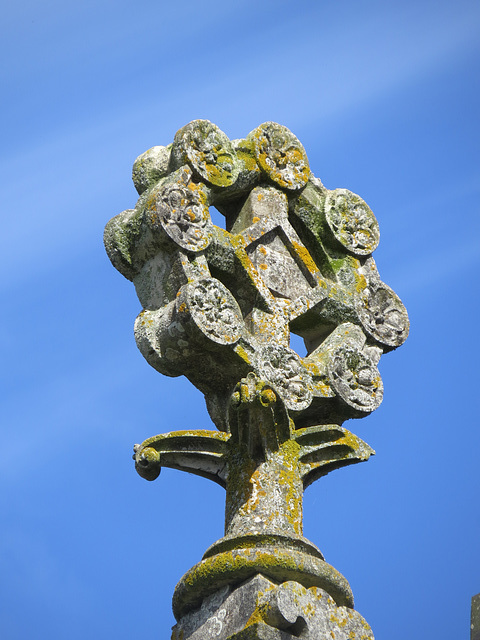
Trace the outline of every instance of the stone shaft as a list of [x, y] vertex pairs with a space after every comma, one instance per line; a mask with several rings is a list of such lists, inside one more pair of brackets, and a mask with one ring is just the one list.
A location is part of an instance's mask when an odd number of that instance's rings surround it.
[[258, 463], [245, 453], [236, 454], [229, 462], [230, 473], [227, 480], [225, 536], [241, 536], [251, 534], [269, 534], [302, 535], [302, 525], [303, 482], [300, 476], [298, 462], [298, 445], [289, 442], [278, 451], [269, 455], [267, 460]]

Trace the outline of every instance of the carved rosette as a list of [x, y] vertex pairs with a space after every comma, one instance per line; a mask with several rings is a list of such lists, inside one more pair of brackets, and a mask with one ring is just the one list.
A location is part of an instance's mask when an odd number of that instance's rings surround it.
[[305, 410], [312, 402], [311, 378], [298, 355], [292, 350], [277, 344], [268, 344], [263, 347], [260, 355], [259, 372], [261, 377], [268, 381], [278, 389], [288, 409], [293, 410]]
[[363, 256], [371, 254], [377, 247], [380, 239], [378, 223], [373, 213], [363, 199], [346, 189], [337, 189], [327, 194], [325, 205], [325, 214], [327, 222], [335, 238], [349, 251], [357, 255]]
[[399, 297], [385, 283], [372, 283], [370, 287], [366, 289], [362, 296], [357, 299], [356, 311], [365, 330], [372, 338], [388, 348], [395, 348], [403, 344], [407, 337], [409, 330], [409, 321], [407, 312]]
[[207, 120], [196, 120], [179, 130], [175, 137], [172, 154], [176, 162], [180, 165], [187, 163], [192, 167], [202, 180], [216, 187], [227, 187], [234, 183], [238, 175], [238, 167], [234, 149], [230, 140], [217, 126]]
[[152, 193], [147, 201], [146, 212], [148, 222], [154, 231], [160, 226], [169, 237], [181, 248], [195, 252], [201, 251], [209, 245], [211, 238], [212, 228], [205, 190], [201, 186], [191, 181], [191, 171], [184, 170], [179, 172], [176, 180], [164, 183]]
[[300, 141], [285, 127], [272, 122], [267, 122], [255, 129], [250, 135], [255, 140], [255, 150], [257, 162], [264, 173], [276, 184], [285, 189], [296, 190], [303, 188], [307, 183], [310, 173], [308, 158]]
[[239, 307], [235, 299], [228, 289], [219, 281], [213, 278], [203, 278], [185, 286], [177, 299], [176, 308], [180, 316], [188, 314], [196, 325], [205, 336], [216, 343], [223, 345], [235, 344], [241, 336], [244, 326], [242, 315]]
[[383, 384], [378, 370], [375, 364], [361, 351], [356, 346], [346, 343], [335, 350], [328, 364], [328, 372], [331, 383], [337, 394], [347, 405], [361, 413], [367, 414], [378, 408], [383, 398]]

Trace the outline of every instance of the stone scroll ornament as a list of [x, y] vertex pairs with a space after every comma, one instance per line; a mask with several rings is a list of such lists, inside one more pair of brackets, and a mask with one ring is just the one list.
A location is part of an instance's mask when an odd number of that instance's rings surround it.
[[[374, 450], [343, 426], [345, 420], [367, 416], [381, 404], [384, 388], [377, 366], [381, 355], [402, 345], [409, 331], [408, 315], [399, 297], [381, 279], [372, 255], [379, 242], [379, 227], [373, 212], [362, 198], [346, 189], [329, 190], [312, 174], [304, 147], [286, 127], [266, 121], [243, 139], [231, 140], [216, 126], [207, 120], [195, 120], [178, 131], [171, 145], [153, 147], [135, 160], [132, 178], [140, 196], [135, 207], [116, 216], [105, 227], [105, 247], [114, 266], [134, 284], [143, 309], [135, 323], [135, 336], [140, 351], [152, 367], [167, 376], [186, 376], [204, 395], [215, 430], [179, 431], [151, 437], [135, 447], [135, 468], [147, 481], [157, 478], [163, 465], [209, 478], [226, 488], [226, 533], [180, 581], [174, 591], [173, 608], [177, 621], [172, 638], [178, 640], [216, 638], [220, 640], [306, 638], [373, 639], [370, 627], [353, 608], [353, 598], [347, 580], [326, 561], [317, 547], [302, 536], [302, 498], [305, 487], [334, 469], [369, 459]], [[301, 357], [290, 346], [290, 333], [303, 337], [308, 355]], [[225, 216], [225, 229], [214, 225], [209, 214], [212, 206]]]

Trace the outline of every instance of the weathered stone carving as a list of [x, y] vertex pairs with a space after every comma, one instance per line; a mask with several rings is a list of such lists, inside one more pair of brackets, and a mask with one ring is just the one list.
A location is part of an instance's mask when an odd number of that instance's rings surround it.
[[150, 193], [145, 205], [145, 216], [148, 225], [153, 232], [158, 232], [161, 226], [168, 236], [180, 247], [187, 250], [196, 252], [204, 249], [209, 245], [212, 232], [206, 192], [202, 187], [191, 180], [191, 172], [187, 169], [173, 173], [174, 180], [160, 184]]
[[403, 343], [408, 333], [408, 317], [404, 306], [396, 294], [385, 283], [377, 283], [365, 291], [364, 295], [359, 297], [356, 309], [362, 326], [370, 336], [385, 347], [395, 348]]
[[205, 120], [199, 121], [197, 120], [187, 125], [178, 131], [173, 144], [172, 156], [178, 167], [189, 163], [200, 178], [212, 186], [223, 187], [233, 184], [238, 174], [238, 170], [234, 151], [230, 140], [220, 129], [210, 122]]
[[272, 122], [267, 122], [256, 129], [248, 136], [254, 140], [256, 160], [259, 166], [272, 181], [282, 188], [296, 190], [305, 186], [308, 180], [309, 173], [309, 166], [307, 156], [303, 147], [296, 137], [285, 127]]
[[195, 323], [209, 339], [220, 344], [233, 344], [237, 342], [242, 334], [243, 320], [240, 309], [234, 297], [222, 283], [213, 278], [204, 278], [188, 284], [183, 288], [177, 302], [177, 309], [184, 314], [189, 314]]
[[[339, 638], [373, 638], [367, 624], [352, 610], [353, 599], [347, 580], [325, 561], [320, 551], [302, 535], [302, 500], [304, 488], [333, 469], [369, 459], [373, 449], [342, 426], [346, 419], [364, 417], [380, 406], [384, 391], [377, 365], [382, 354], [401, 345], [408, 335], [408, 315], [398, 296], [382, 282], [371, 254], [379, 242], [378, 222], [366, 202], [346, 189], [327, 190], [312, 174], [304, 148], [288, 128], [267, 121], [242, 140], [231, 140], [212, 123], [198, 119], [181, 128], [170, 147], [154, 147], [140, 156], [134, 164], [133, 179], [140, 196], [135, 209], [125, 211], [107, 224], [104, 243], [112, 263], [127, 278], [134, 282], [143, 310], [135, 322], [135, 336], [141, 352], [154, 368], [168, 376], [185, 375], [205, 396], [209, 412], [218, 431], [181, 431], [152, 437], [134, 448], [137, 473], [149, 480], [157, 478], [162, 466], [185, 470], [211, 479], [226, 488], [225, 534], [178, 583], [172, 603], [178, 622], [173, 638], [311, 638], [332, 634]], [[239, 601], [248, 590], [251, 616], [233, 619], [231, 608], [223, 608], [223, 601]], [[304, 338], [308, 354], [300, 357], [290, 346], [291, 331]], [[225, 230], [213, 225], [208, 211], [214, 205], [226, 218]], [[261, 597], [259, 584], [270, 595]]]
[[260, 357], [260, 373], [262, 378], [271, 382], [280, 392], [287, 408], [294, 410], [300, 410], [306, 408], [310, 405], [312, 397], [312, 386], [311, 377], [309, 373], [302, 364], [300, 359], [294, 351], [280, 344], [269, 344], [264, 347]]
[[377, 247], [379, 242], [379, 229], [377, 220], [368, 205], [357, 195], [345, 189], [337, 189], [327, 195], [325, 206], [325, 214], [328, 225], [336, 238], [343, 246], [354, 254], [362, 256], [371, 254]]
[[371, 629], [362, 616], [352, 609], [344, 606], [338, 606], [325, 590], [318, 587], [306, 588], [294, 581], [287, 581], [282, 584], [278, 584], [258, 574], [233, 591], [228, 587], [219, 590], [204, 601], [200, 609], [194, 613], [185, 615], [181, 622], [173, 629], [172, 640], [180, 640], [184, 638], [191, 640], [204, 640], [208, 638], [216, 638], [220, 640], [248, 640], [254, 638], [266, 640], [287, 640], [300, 637], [305, 640], [318, 640], [329, 638], [337, 640], [374, 640]]

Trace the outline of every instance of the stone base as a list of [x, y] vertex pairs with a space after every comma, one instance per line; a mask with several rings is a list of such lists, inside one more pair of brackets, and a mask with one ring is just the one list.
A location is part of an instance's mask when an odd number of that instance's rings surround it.
[[185, 614], [173, 628], [171, 640], [288, 640], [299, 638], [306, 640], [374, 640], [372, 630], [359, 613], [346, 606], [338, 606], [329, 594], [319, 587], [306, 588], [297, 582], [291, 581], [278, 584], [259, 574], [235, 588], [224, 587], [205, 599], [200, 608]]
[[[276, 584], [288, 581], [299, 583], [308, 589], [314, 587], [325, 590], [334, 600], [338, 606], [353, 607], [353, 596], [350, 586], [344, 576], [325, 561], [318, 549], [315, 553], [306, 552], [303, 543], [309, 542], [304, 539], [299, 547], [299, 540], [287, 537], [264, 535], [257, 536], [251, 535], [232, 539], [225, 543], [225, 538], [208, 549], [203, 559], [188, 571], [177, 584], [172, 599], [173, 613], [178, 621], [190, 611], [198, 609], [205, 600], [221, 588], [229, 585], [233, 587], [245, 582], [259, 573]], [[247, 546], [237, 548], [243, 541]], [[273, 537], [278, 538], [275, 545]], [[223, 550], [224, 543], [228, 545]]]

